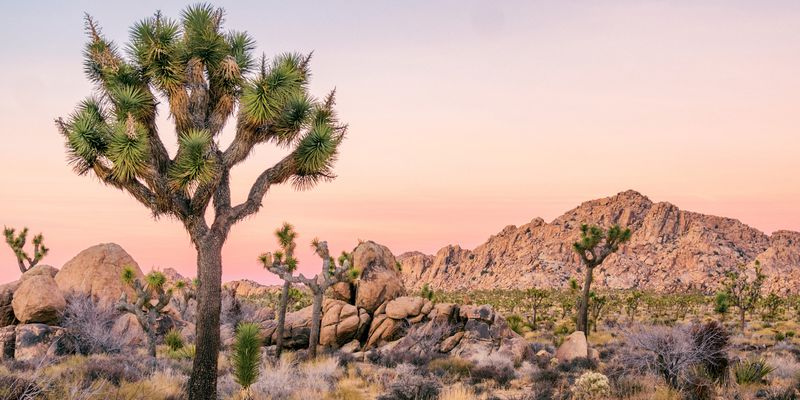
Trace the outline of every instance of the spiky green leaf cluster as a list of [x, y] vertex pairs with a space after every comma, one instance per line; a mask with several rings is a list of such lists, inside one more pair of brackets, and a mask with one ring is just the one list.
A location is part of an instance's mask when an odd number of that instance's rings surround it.
[[132, 284], [136, 276], [134, 271], [132, 267], [128, 265], [126, 265], [123, 269], [121, 276], [122, 281], [127, 284]]
[[182, 13], [183, 33], [184, 42], [187, 58], [196, 58], [202, 60], [205, 65], [215, 69], [228, 53], [229, 47], [224, 37], [219, 31], [224, 15], [223, 10], [207, 3], [188, 6]]
[[98, 100], [93, 98], [88, 98], [82, 102], [71, 116], [65, 127], [69, 162], [78, 174], [85, 174], [107, 151], [111, 134], [103, 109]]
[[150, 288], [155, 289], [163, 288], [167, 280], [166, 276], [162, 272], [158, 271], [152, 271], [145, 276], [145, 280]]
[[128, 48], [128, 52], [145, 77], [155, 84], [158, 88], [168, 93], [178, 88], [185, 81], [180, 36], [180, 25], [173, 20], [163, 17], [158, 13], [154, 16], [138, 22], [130, 29], [130, 42]]
[[175, 190], [185, 190], [194, 184], [204, 184], [209, 183], [216, 177], [217, 171], [216, 159], [212, 153], [212, 143], [213, 139], [209, 131], [192, 129], [181, 134], [179, 140], [179, 150], [177, 155], [169, 170], [169, 178], [171, 187]]
[[238, 326], [234, 341], [232, 348], [231, 360], [235, 381], [243, 387], [247, 388], [254, 383], [259, 374], [259, 368], [261, 361], [261, 347], [263, 340], [261, 336], [259, 324], [254, 323], [243, 323]]
[[303, 65], [303, 57], [298, 54], [289, 53], [278, 56], [268, 70], [264, 65], [261, 72], [256, 78], [249, 81], [244, 85], [240, 101], [243, 114], [246, 122], [254, 126], [261, 126], [278, 120], [286, 109], [289, 101], [295, 101], [303, 95], [307, 75]]
[[139, 123], [130, 118], [126, 121], [116, 123], [113, 128], [108, 147], [107, 154], [108, 159], [113, 163], [112, 171], [112, 175], [115, 180], [122, 182], [135, 179], [138, 176], [144, 175], [148, 166], [149, 154], [149, 142], [145, 128]]

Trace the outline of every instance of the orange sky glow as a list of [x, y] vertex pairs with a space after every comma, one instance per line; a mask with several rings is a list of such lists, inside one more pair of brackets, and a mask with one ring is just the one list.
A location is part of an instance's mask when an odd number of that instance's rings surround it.
[[[539, 216], [549, 221], [581, 202], [630, 189], [689, 210], [732, 217], [768, 233], [779, 229], [800, 230], [800, 4], [793, 2], [704, 1], [700, 2], [466, 2], [327, 2], [316, 7], [282, 2], [225, 2], [227, 27], [249, 30], [267, 56], [284, 51], [314, 51], [311, 91], [319, 96], [336, 86], [340, 116], [351, 127], [336, 167], [338, 179], [301, 193], [285, 186], [269, 191], [260, 213], [234, 227], [223, 252], [224, 281], [245, 278], [272, 284], [277, 279], [256, 265], [257, 254], [277, 247], [272, 233], [284, 220], [293, 223], [299, 231], [300, 271], [315, 273], [320, 262], [305, 245], [315, 236], [328, 241], [333, 251], [350, 250], [363, 238], [386, 244], [397, 254], [414, 249], [430, 253], [451, 242], [471, 249], [508, 224], [522, 225]], [[144, 269], [172, 267], [189, 276], [195, 275], [195, 251], [180, 223], [167, 219], [153, 220], [148, 210], [124, 193], [72, 172], [52, 119], [66, 115], [93, 89], [82, 73], [83, 11], [98, 18], [106, 35], [123, 45], [129, 25], [160, 7], [166, 15], [177, 16], [184, 3], [151, 1], [117, 7], [99, 2], [14, 4], [0, 23], [0, 117], [3, 139], [0, 148], [0, 224], [43, 232], [51, 252], [42, 263], [59, 267], [85, 247], [104, 242], [118, 242]], [[255, 177], [287, 151], [264, 145], [232, 172], [233, 201], [242, 201]], [[3, 245], [0, 249], [0, 283], [19, 278], [13, 253]], [[162, 136], [175, 152], [175, 136], [166, 108], [160, 108]], [[231, 123], [222, 136], [223, 146], [231, 141]], [[34, 45], [18, 41], [21, 30]]]

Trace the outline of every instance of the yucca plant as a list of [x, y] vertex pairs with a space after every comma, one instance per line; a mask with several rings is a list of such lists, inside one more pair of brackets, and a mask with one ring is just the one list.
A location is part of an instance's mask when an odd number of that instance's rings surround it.
[[764, 383], [766, 376], [775, 370], [775, 368], [771, 366], [762, 358], [757, 358], [739, 361], [734, 367], [733, 370], [736, 383], [740, 385], [759, 384]]
[[249, 398], [249, 387], [254, 383], [258, 376], [261, 359], [261, 347], [263, 340], [261, 336], [259, 324], [253, 323], [243, 323], [238, 326], [234, 341], [232, 348], [231, 361], [235, 381], [243, 387], [247, 398]]
[[[310, 244], [322, 261], [322, 269], [320, 273], [311, 278], [306, 278], [302, 273], [296, 276], [291, 273], [296, 267], [296, 260], [293, 261], [294, 265], [288, 264], [286, 259], [280, 251], [273, 253], [265, 253], [258, 257], [264, 268], [279, 276], [286, 282], [306, 285], [313, 294], [311, 329], [309, 336], [309, 358], [316, 358], [321, 326], [322, 308], [325, 291], [335, 283], [351, 279], [352, 273], [351, 261], [352, 257], [345, 253], [337, 259], [339, 263], [331, 256], [326, 242], [315, 238]], [[294, 234], [290, 238], [292, 243], [285, 243], [281, 241], [281, 236], [277, 235], [282, 248], [294, 248]]]
[[34, 246], [34, 253], [32, 258], [24, 249], [27, 241], [28, 227], [23, 228], [17, 235], [14, 228], [4, 227], [4, 234], [6, 242], [14, 253], [17, 260], [19, 269], [23, 274], [35, 266], [50, 251], [44, 244], [43, 236], [41, 233], [34, 236], [32, 242]]
[[174, 352], [183, 348], [185, 344], [182, 336], [178, 330], [173, 328], [165, 334], [164, 339], [165, 344], [167, 345], [170, 350]]
[[[224, 11], [206, 3], [186, 7], [177, 20], [158, 13], [133, 25], [128, 43], [123, 50], [103, 35], [94, 18], [86, 17], [87, 44], [84, 53], [84, 71], [96, 87], [96, 94], [81, 102], [70, 116], [56, 120], [57, 128], [64, 138], [70, 163], [78, 174], [92, 173], [103, 183], [127, 192], [158, 216], [173, 217], [182, 223], [197, 251], [197, 275], [201, 283], [197, 290], [197, 349], [189, 384], [189, 399], [204, 398], [216, 394], [217, 363], [220, 343], [219, 330], [221, 295], [221, 250], [233, 225], [258, 211], [268, 190], [278, 184], [291, 183], [299, 190], [335, 178], [332, 168], [347, 127], [338, 121], [334, 108], [334, 92], [319, 100], [309, 93], [310, 55], [287, 53], [268, 59], [254, 57], [255, 41], [247, 33], [223, 28]], [[263, 170], [252, 185], [245, 201], [237, 205], [231, 201], [231, 170], [250, 155], [255, 145], [268, 143], [288, 149], [288, 154]], [[162, 132], [170, 132], [156, 125], [157, 107], [164, 98], [175, 131], [178, 148], [174, 155], [168, 152]], [[234, 138], [225, 148], [219, 135], [230, 119], [234, 119]], [[206, 212], [213, 202], [213, 212]]]
[[573, 249], [578, 255], [586, 268], [585, 279], [582, 288], [582, 292], [576, 330], [583, 331], [588, 337], [589, 331], [589, 320], [588, 316], [590, 292], [594, 269], [603, 263], [606, 258], [617, 251], [621, 245], [630, 240], [631, 234], [630, 229], [622, 228], [618, 225], [614, 225], [606, 230], [594, 225], [590, 226], [585, 224], [580, 227], [581, 239], [573, 244]]
[[136, 298], [132, 301], [128, 300], [127, 293], [123, 292], [115, 307], [120, 311], [130, 313], [134, 315], [147, 336], [148, 352], [154, 363], [156, 355], [156, 341], [157, 321], [164, 313], [164, 309], [169, 303], [172, 297], [172, 289], [165, 289], [166, 276], [158, 271], [151, 272], [145, 276], [143, 281], [136, 277], [132, 267], [126, 266], [122, 273], [122, 281], [135, 290]]

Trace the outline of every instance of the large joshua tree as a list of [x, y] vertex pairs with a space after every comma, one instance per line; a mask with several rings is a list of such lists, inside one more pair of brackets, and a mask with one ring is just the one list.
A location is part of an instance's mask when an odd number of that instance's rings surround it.
[[[168, 216], [179, 220], [186, 229], [197, 252], [198, 295], [197, 348], [189, 384], [189, 399], [215, 398], [219, 336], [221, 269], [221, 250], [232, 226], [261, 209], [263, 197], [272, 186], [290, 182], [297, 188], [309, 188], [319, 181], [333, 179], [332, 166], [346, 129], [335, 117], [333, 92], [320, 101], [310, 95], [307, 88], [310, 55], [282, 54], [270, 60], [254, 58], [255, 42], [247, 33], [223, 30], [223, 10], [206, 4], [188, 6], [177, 21], [158, 14], [132, 25], [128, 44], [123, 52], [103, 35], [94, 19], [86, 17], [88, 40], [84, 53], [84, 69], [89, 79], [96, 84], [96, 94], [84, 100], [68, 118], [56, 120], [56, 125], [65, 139], [70, 162], [78, 174], [93, 173], [101, 182], [127, 192], [151, 211], [155, 217]], [[272, 165], [267, 166], [254, 182], [245, 201], [236, 205], [231, 203], [230, 170], [249, 156], [255, 145], [269, 143], [289, 149], [288, 154]], [[177, 138], [177, 150], [173, 156], [167, 150], [156, 122], [157, 106], [162, 101], [167, 104]], [[219, 136], [230, 118], [235, 120], [235, 134], [228, 146], [222, 149]], [[213, 203], [213, 213], [206, 211]]]
[[[322, 259], [322, 269], [320, 273], [311, 278], [306, 278], [302, 273], [295, 277], [292, 273], [294, 267], [290, 268], [282, 252], [268, 253], [263, 254], [258, 258], [265, 268], [278, 275], [286, 282], [306, 285], [311, 291], [313, 296], [311, 328], [309, 336], [309, 358], [315, 358], [319, 342], [324, 294], [328, 288], [334, 284], [351, 278], [352, 271], [349, 254], [343, 253], [338, 260], [339, 264], [331, 257], [326, 241], [320, 241], [316, 238], [310, 243], [316, 254]], [[280, 247], [285, 247], [283, 242]], [[294, 242], [291, 247], [294, 248]]]
[[578, 317], [577, 321], [576, 330], [583, 331], [588, 337], [589, 331], [589, 323], [588, 312], [590, 295], [594, 269], [603, 263], [607, 257], [618, 250], [620, 245], [628, 241], [631, 237], [631, 233], [630, 229], [623, 229], [619, 225], [615, 225], [606, 230], [596, 226], [583, 224], [580, 229], [581, 235], [581, 239], [573, 244], [574, 251], [578, 254], [586, 269]]

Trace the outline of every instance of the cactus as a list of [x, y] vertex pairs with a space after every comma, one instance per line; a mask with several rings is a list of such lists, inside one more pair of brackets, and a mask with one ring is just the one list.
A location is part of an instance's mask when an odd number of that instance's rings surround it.
[[[320, 273], [311, 278], [307, 278], [302, 274], [295, 276], [291, 274], [296, 266], [296, 259], [293, 266], [283, 258], [283, 254], [279, 252], [262, 254], [259, 259], [265, 268], [278, 275], [286, 282], [306, 285], [311, 290], [313, 297], [311, 330], [309, 340], [309, 358], [315, 358], [320, 334], [322, 305], [325, 291], [335, 283], [352, 279], [352, 270], [349, 256], [345, 254], [338, 259], [338, 264], [331, 256], [326, 242], [315, 239], [310, 244], [322, 261], [322, 269]], [[291, 236], [291, 245], [286, 247], [294, 248], [294, 236]], [[285, 243], [281, 242], [282, 248]]]
[[34, 236], [32, 242], [34, 246], [34, 254], [32, 258], [25, 252], [24, 247], [27, 240], [28, 228], [26, 227], [21, 230], [18, 235], [15, 235], [15, 229], [4, 227], [4, 233], [6, 242], [15, 254], [18, 264], [20, 270], [23, 274], [35, 266], [50, 251], [44, 244], [43, 236], [41, 233]]
[[122, 280], [136, 291], [136, 298], [132, 303], [128, 300], [127, 293], [123, 292], [115, 307], [120, 311], [133, 314], [147, 335], [149, 354], [155, 362], [156, 352], [156, 334], [158, 318], [164, 314], [164, 309], [169, 303], [172, 297], [172, 289], [165, 289], [166, 279], [164, 274], [158, 271], [154, 271], [145, 276], [144, 282], [136, 278], [132, 267], [126, 266], [122, 274]]

